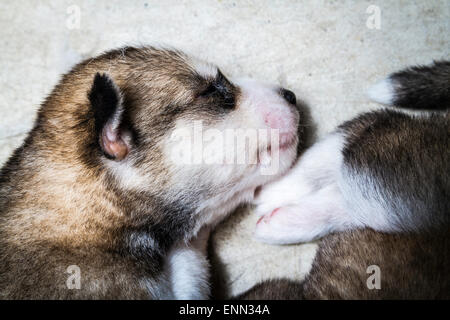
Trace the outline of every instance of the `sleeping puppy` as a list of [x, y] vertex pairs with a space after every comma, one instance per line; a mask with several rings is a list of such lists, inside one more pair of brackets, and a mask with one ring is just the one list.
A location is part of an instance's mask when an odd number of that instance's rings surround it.
[[[344, 124], [305, 152], [293, 169], [286, 176], [262, 189], [258, 198], [256, 212], [262, 215], [257, 224], [255, 234], [257, 239], [274, 244], [285, 244], [312, 241], [333, 232], [341, 232], [325, 237], [322, 241], [310, 275], [300, 284], [284, 280], [268, 282], [258, 286], [242, 297], [254, 298], [450, 298], [450, 182], [450, 119], [448, 111], [450, 104], [450, 62], [438, 62], [431, 66], [411, 68], [394, 74], [369, 91], [372, 98], [382, 103], [416, 110], [445, 111], [441, 114], [431, 112], [417, 117], [388, 109], [364, 114]], [[382, 283], [374, 290], [365, 282], [376, 268]]]
[[[217, 67], [175, 50], [125, 47], [79, 63], [70, 73], [66, 74], [41, 106], [34, 127], [21, 147], [17, 149], [1, 171], [0, 180], [0, 298], [9, 299], [201, 299], [209, 297], [208, 264], [204, 253], [209, 230], [239, 205], [253, 200], [255, 189], [284, 173], [293, 163], [297, 154], [299, 112], [295, 106], [295, 94], [285, 89], [249, 81], [230, 82]], [[266, 138], [252, 143], [234, 143], [242, 129], [265, 134]], [[231, 133], [232, 140], [218, 140], [223, 133]], [[236, 161], [242, 153], [255, 161]], [[218, 154], [227, 155], [227, 161], [222, 161]]]

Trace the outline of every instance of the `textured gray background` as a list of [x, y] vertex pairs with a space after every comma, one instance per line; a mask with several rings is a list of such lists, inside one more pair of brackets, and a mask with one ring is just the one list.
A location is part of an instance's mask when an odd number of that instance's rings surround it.
[[[291, 89], [310, 106], [312, 118], [316, 124], [319, 138], [340, 123], [363, 111], [380, 107], [367, 101], [365, 91], [370, 85], [390, 72], [411, 64], [429, 63], [434, 59], [450, 58], [450, 1], [209, 1], [205, 0], [189, 1], [2, 1], [0, 3], [0, 36], [2, 43], [0, 54], [0, 163], [6, 160], [13, 149], [19, 145], [32, 125], [39, 104], [57, 82], [61, 73], [67, 70], [74, 62], [111, 48], [129, 44], [144, 44], [161, 43], [177, 47], [218, 64], [230, 76], [248, 76], [283, 85]], [[301, 278], [307, 272], [315, 250], [315, 244], [280, 247], [267, 246], [254, 242], [251, 235], [256, 218], [245, 210], [233, 216], [214, 235], [215, 264], [221, 271], [220, 278], [231, 294], [240, 292], [261, 279], [279, 276]], [[381, 29], [370, 29], [365, 25], [370, 14], [365, 12], [370, 5], [377, 5], [381, 11]], [[68, 8], [76, 4], [80, 9], [80, 29], [67, 28]]]

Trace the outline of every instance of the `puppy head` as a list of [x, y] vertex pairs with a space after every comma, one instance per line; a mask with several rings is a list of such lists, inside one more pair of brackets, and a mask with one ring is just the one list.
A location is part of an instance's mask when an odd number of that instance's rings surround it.
[[211, 224], [217, 222], [238, 205], [252, 199], [256, 188], [280, 176], [291, 166], [296, 157], [299, 115], [294, 93], [279, 87], [259, 84], [250, 80], [231, 81], [214, 65], [195, 59], [177, 51], [148, 48], [128, 48], [119, 51], [111, 52], [78, 66], [75, 74], [85, 73], [90, 82], [87, 96], [90, 109], [87, 115], [93, 124], [92, 141], [85, 142], [91, 162], [98, 163], [124, 192], [138, 192], [156, 196], [168, 206], [175, 203], [191, 208], [189, 219], [194, 220], [195, 230], [207, 223]]

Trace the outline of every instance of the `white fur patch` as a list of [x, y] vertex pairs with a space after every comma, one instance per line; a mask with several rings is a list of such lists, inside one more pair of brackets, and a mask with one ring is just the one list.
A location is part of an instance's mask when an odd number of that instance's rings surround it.
[[392, 80], [388, 78], [381, 81], [374, 85], [368, 90], [367, 94], [370, 99], [376, 102], [387, 105], [390, 105], [394, 103], [395, 95], [395, 89]]
[[179, 247], [173, 248], [169, 254], [168, 258], [169, 266], [169, 278], [171, 282], [173, 297], [178, 300], [201, 300], [209, 298], [210, 290], [208, 281], [209, 275], [209, 265], [202, 250], [183, 245]]
[[340, 186], [341, 173], [343, 160], [342, 153], [345, 137], [340, 133], [333, 133], [310, 148], [288, 174], [278, 181], [263, 188], [255, 203], [257, 204], [256, 213], [263, 216], [258, 222], [255, 231], [255, 237], [258, 241], [274, 244], [286, 244], [311, 241], [323, 236], [332, 231], [340, 231], [358, 226], [360, 222], [348, 213], [348, 208]]
[[296, 199], [299, 201], [294, 205], [284, 206], [270, 214], [265, 216], [258, 222], [255, 232], [255, 238], [262, 242], [273, 244], [290, 244], [313, 241], [333, 231], [341, 230], [343, 225], [346, 225], [347, 215], [342, 196], [336, 184], [331, 184], [309, 195]]
[[273, 244], [286, 244], [312, 241], [332, 231], [341, 230], [351, 224], [338, 182], [342, 163], [342, 149], [345, 139], [339, 132], [329, 135], [309, 149], [291, 171], [280, 180], [263, 188], [256, 201], [257, 206], [256, 213], [263, 216], [256, 225], [255, 238], [260, 241]]
[[257, 206], [256, 211], [257, 215], [264, 215], [281, 206], [296, 204], [303, 197], [311, 193], [322, 185], [329, 184], [335, 182], [336, 176], [342, 162], [342, 157], [341, 152], [343, 141], [343, 137], [339, 134], [331, 134], [321, 141], [318, 142], [303, 154], [297, 163], [290, 172], [279, 180], [264, 187], [254, 202]]
[[[340, 180], [340, 188], [347, 205], [349, 214], [354, 223], [369, 227], [375, 230], [387, 232], [397, 231], [396, 226], [395, 215], [389, 214], [394, 210], [390, 204], [396, 200], [393, 196], [387, 198], [379, 189], [378, 185], [368, 173], [354, 173], [351, 169], [347, 168], [342, 170], [342, 177]], [[401, 212], [408, 212], [406, 208]]]
[[362, 227], [368, 227], [381, 231], [396, 231], [397, 222], [395, 215], [390, 214], [393, 210], [391, 203], [395, 199], [379, 191], [377, 184], [367, 171], [361, 170], [357, 172], [345, 165], [342, 154], [342, 149], [345, 142], [345, 136], [340, 133], [333, 133], [307, 150], [300, 160], [290, 172], [281, 179], [263, 188], [256, 200], [256, 213], [262, 217], [257, 224], [255, 232], [255, 238], [260, 241], [273, 244], [287, 244], [311, 241], [334, 231], [340, 231]]

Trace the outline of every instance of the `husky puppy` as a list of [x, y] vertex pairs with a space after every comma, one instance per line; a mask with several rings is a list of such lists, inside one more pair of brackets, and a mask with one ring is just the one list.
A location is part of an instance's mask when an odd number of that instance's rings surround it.
[[[442, 61], [426, 67], [414, 67], [395, 73], [375, 86], [369, 93], [374, 100], [389, 105], [417, 110], [444, 111], [413, 116], [390, 109], [367, 113], [347, 122], [305, 152], [293, 169], [279, 180], [263, 188], [258, 196], [256, 212], [262, 216], [257, 224], [255, 233], [256, 239], [273, 244], [285, 244], [311, 241], [337, 231], [322, 240], [310, 274], [301, 284], [285, 280], [267, 282], [256, 287], [242, 297], [252, 298], [450, 298], [450, 117], [447, 111], [450, 106], [450, 62]], [[378, 268], [382, 285], [380, 290], [370, 290], [366, 284], [372, 268]]]
[[[209, 230], [239, 205], [253, 200], [255, 189], [284, 173], [293, 164], [297, 154], [299, 113], [293, 93], [285, 89], [249, 81], [232, 82], [215, 66], [175, 50], [128, 47], [111, 51], [79, 64], [66, 74], [41, 106], [34, 127], [21, 147], [16, 150], [0, 172], [0, 297], [8, 299], [201, 299], [209, 297], [208, 268], [205, 251]], [[278, 140], [260, 140], [252, 144], [223, 143], [207, 137], [200, 139], [201, 148], [179, 140], [176, 132], [192, 133], [200, 124], [205, 135], [208, 130], [220, 134], [226, 131], [241, 129], [279, 132]], [[218, 150], [234, 159], [244, 153], [258, 161], [236, 162], [205, 161], [218, 156]], [[262, 170], [274, 158], [272, 150], [279, 144], [278, 167], [270, 174], [264, 174]], [[184, 157], [176, 157], [180, 150]]]

